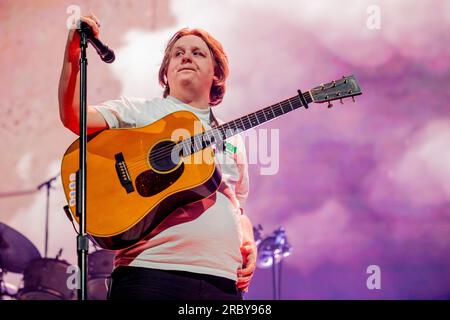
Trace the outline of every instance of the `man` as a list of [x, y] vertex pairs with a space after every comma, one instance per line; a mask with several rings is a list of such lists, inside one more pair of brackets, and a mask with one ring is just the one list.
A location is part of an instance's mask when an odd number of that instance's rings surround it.
[[[117, 252], [109, 292], [109, 299], [242, 299], [242, 292], [247, 292], [256, 264], [256, 246], [254, 241], [252, 224], [243, 209], [248, 192], [248, 173], [244, 145], [241, 137], [237, 135], [226, 141], [232, 147], [216, 152], [216, 160], [221, 163], [222, 183], [217, 192], [205, 199], [179, 208], [162, 222], [165, 227], [158, 233], [144, 239], [131, 247]], [[119, 100], [111, 100], [95, 106], [88, 106], [87, 133], [92, 133], [110, 128], [142, 127], [176, 111], [187, 110], [197, 115], [207, 130], [218, 123], [210, 108], [220, 103], [225, 92], [225, 82], [228, 75], [228, 61], [220, 43], [205, 31], [197, 29], [182, 29], [176, 33], [168, 43], [159, 73], [159, 80], [164, 89], [163, 97], [150, 100], [123, 97]], [[68, 38], [59, 87], [59, 108], [61, 120], [65, 127], [79, 135], [79, 34], [74, 30], [70, 30]], [[93, 14], [80, 18], [92, 28], [94, 35], [98, 37], [100, 24], [97, 18]], [[193, 217], [190, 221], [177, 224], [174, 217], [182, 215]]]

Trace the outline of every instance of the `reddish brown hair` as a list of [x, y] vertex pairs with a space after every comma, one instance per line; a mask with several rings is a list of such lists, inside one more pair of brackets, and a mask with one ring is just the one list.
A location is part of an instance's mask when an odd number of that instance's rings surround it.
[[207, 32], [201, 29], [195, 29], [183, 28], [174, 34], [167, 44], [161, 66], [159, 70], [159, 82], [164, 88], [163, 98], [167, 97], [170, 93], [170, 89], [167, 78], [167, 73], [173, 47], [177, 40], [178, 40], [184, 36], [193, 35], [200, 37], [207, 45], [213, 58], [214, 66], [214, 74], [217, 79], [214, 79], [210, 91], [210, 100], [209, 105], [214, 106], [221, 103], [226, 89], [226, 83], [225, 83], [229, 73], [228, 64], [228, 60], [221, 44]]

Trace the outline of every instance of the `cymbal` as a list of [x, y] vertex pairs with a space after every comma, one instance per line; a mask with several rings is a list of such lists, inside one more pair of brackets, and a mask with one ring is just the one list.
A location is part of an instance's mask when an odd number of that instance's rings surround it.
[[33, 244], [33, 243], [20, 233], [12, 228], [0, 222], [0, 268], [7, 271], [15, 273], [23, 273], [25, 268], [30, 261], [41, 258], [41, 256], [37, 248]]

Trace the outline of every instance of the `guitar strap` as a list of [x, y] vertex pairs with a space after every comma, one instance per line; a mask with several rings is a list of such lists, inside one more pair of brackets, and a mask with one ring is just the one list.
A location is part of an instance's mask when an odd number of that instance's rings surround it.
[[[212, 108], [210, 108], [210, 124], [211, 128], [217, 128], [219, 125], [218, 121], [214, 115], [212, 111]], [[225, 152], [226, 148], [226, 143], [223, 139], [221, 144], [216, 144], [217, 151], [220, 152]], [[222, 184], [222, 182], [219, 188], [219, 189], [223, 186], [226, 188], [231, 188], [226, 184]], [[239, 210], [242, 216], [245, 213], [241, 207], [240, 210]], [[225, 193], [223, 188], [220, 192], [226, 194], [226, 191]]]
[[[212, 111], [212, 108], [210, 108], [210, 113], [209, 117], [210, 123], [211, 128], [217, 128], [219, 125], [217, 118], [215, 116]], [[220, 144], [216, 144], [217, 151], [222, 152], [224, 151], [226, 146], [225, 145], [225, 141], [221, 141], [223, 142]]]
[[209, 114], [210, 122], [210, 126], [213, 128], [215, 128], [219, 126], [218, 122], [215, 116], [212, 111], [212, 108], [210, 108], [210, 116]]

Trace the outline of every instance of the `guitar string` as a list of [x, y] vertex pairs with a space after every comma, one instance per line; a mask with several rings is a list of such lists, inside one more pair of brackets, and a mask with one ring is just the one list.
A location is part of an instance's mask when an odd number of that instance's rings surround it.
[[[258, 120], [258, 125], [262, 123], [260, 121], [261, 113], [264, 117], [263, 122], [269, 121], [297, 108], [302, 106], [299, 96], [295, 96], [295, 97], [287, 99], [271, 106], [261, 109], [251, 114], [255, 115]], [[156, 161], [163, 159], [167, 157], [171, 154], [174, 147], [172, 146], [168, 146], [162, 148], [156, 152], [153, 156], [153, 160]], [[148, 158], [147, 153], [145, 156], [141, 156], [131, 159], [127, 161], [127, 167], [138, 166], [144, 164], [144, 168], [148, 162]], [[184, 141], [191, 140], [188, 144], [189, 148], [193, 144], [195, 148], [197, 143], [203, 146], [203, 142], [200, 136], [204, 136], [204, 132], [203, 134], [199, 135], [198, 134], [180, 141], [176, 146]], [[240, 120], [244, 127], [244, 131], [247, 130], [246, 126], [250, 124], [250, 129], [253, 124], [251, 119], [250, 121], [250, 117], [251, 116], [247, 115], [234, 120], [233, 122]], [[267, 120], [266, 114], [269, 110], [273, 113], [274, 117]], [[292, 109], [286, 111], [282, 108], [288, 106]], [[305, 92], [306, 98], [310, 98], [309, 92]], [[282, 113], [276, 115], [274, 111], [280, 111], [281, 109]], [[221, 128], [226, 129], [223, 124], [222, 126], [214, 129], [219, 129]], [[299, 104], [294, 107], [291, 102], [291, 101], [297, 104]], [[191, 148], [190, 148], [188, 152], [192, 152]], [[231, 121], [225, 124], [225, 125], [229, 124]], [[194, 152], [195, 153], [201, 150], [201, 149]], [[191, 155], [192, 153], [189, 154], [185, 156]], [[225, 141], [226, 139], [220, 139]], [[244, 124], [243, 117], [245, 122]]]
[[[247, 130], [246, 126], [250, 124], [250, 129], [253, 124], [250, 118], [255, 116], [258, 121], [257, 125], [261, 124], [260, 120], [261, 116], [265, 116], [262, 123], [276, 118], [288, 112], [303, 106], [299, 96], [295, 96], [257, 111], [249, 115], [244, 116], [234, 120], [233, 122], [240, 121], [244, 127], [244, 131]], [[192, 155], [203, 149], [203, 143], [202, 138], [206, 132], [210, 132], [213, 130], [208, 130], [201, 134], [195, 135], [178, 142], [175, 147], [186, 141], [191, 140], [188, 142], [189, 154], [185, 156], [181, 156], [180, 158], [184, 158]], [[148, 167], [148, 157], [147, 154], [144, 156], [140, 156], [127, 161], [127, 170], [139, 170]], [[153, 160], [156, 161], [166, 158], [172, 153], [174, 146], [166, 146], [157, 151], [153, 156]], [[197, 144], [202, 145], [202, 148], [196, 151], [192, 152], [192, 145], [196, 148]], [[312, 101], [309, 91], [304, 93], [306, 99]], [[267, 119], [266, 113], [271, 111], [274, 116], [275, 117]], [[227, 129], [224, 125], [229, 125], [231, 121], [215, 129]], [[291, 110], [285, 111], [283, 108], [289, 106]], [[280, 110], [282, 114], [275, 114], [275, 112], [279, 112]], [[291, 101], [295, 103], [295, 106], [292, 105]], [[214, 143], [215, 142], [211, 142], [210, 145]], [[226, 139], [220, 139], [225, 141]]]
[[[261, 124], [260, 119], [265, 121], [271, 120], [286, 113], [295, 109], [290, 102], [283, 101], [278, 104], [261, 109], [253, 113], [257, 116], [258, 123]], [[140, 156], [126, 161], [128, 169], [145, 168], [148, 164], [148, 157], [146, 154], [144, 157]], [[169, 146], [163, 147], [155, 153], [152, 157], [154, 161], [158, 161], [167, 157], [171, 155], [174, 147], [178, 146], [183, 142], [178, 142], [180, 143], [174, 146]], [[196, 145], [203, 145], [202, 139], [197, 139], [205, 134], [204, 133], [199, 136], [195, 135], [182, 141], [190, 140], [192, 141], [188, 143], [189, 153], [193, 144], [196, 148]], [[271, 108], [273, 111], [280, 111], [284, 112], [278, 115], [273, 112], [273, 113], [274, 117], [269, 119], [266, 117], [263, 110]], [[248, 115], [237, 119], [233, 121], [235, 122], [239, 119], [244, 126], [250, 125], [251, 129], [252, 122]], [[292, 109], [286, 111], [282, 108], [288, 106]], [[193, 154], [194, 153], [189, 154], [184, 157], [189, 156]], [[265, 117], [262, 119], [261, 114]], [[195, 153], [201, 150], [201, 149], [194, 152]], [[225, 127], [221, 126], [222, 128], [226, 129]], [[220, 130], [220, 127], [216, 128]]]
[[[279, 103], [279, 104], [267, 107], [254, 113], [257, 117], [260, 125], [260, 120], [271, 120], [297, 108], [301, 105], [295, 107], [289, 102], [290, 98], [286, 100]], [[148, 156], [147, 156], [137, 158], [137, 157], [127, 161], [127, 167], [130, 169], [139, 167], [142, 168], [148, 166]], [[153, 160], [157, 161], [167, 157], [171, 154], [174, 147], [172, 146], [162, 147], [157, 153], [153, 154]], [[190, 139], [193, 141], [194, 147], [198, 144], [203, 145], [202, 139], [196, 139], [201, 136], [196, 135], [186, 139], [184, 141]], [[239, 118], [244, 126], [251, 125], [253, 124], [248, 115], [243, 117]], [[268, 111], [270, 108], [273, 113], [274, 117], [269, 119], [265, 116], [264, 110]], [[286, 112], [283, 108], [290, 105], [291, 109]], [[275, 112], [283, 111], [282, 113], [277, 115], [276, 116]], [[193, 145], [189, 142], [188, 146], [190, 147]], [[300, 101], [297, 95], [294, 99], [297, 98], [300, 103]], [[188, 156], [192, 155], [194, 153], [190, 153]], [[262, 119], [262, 115], [264, 115], [264, 119]], [[188, 152], [192, 152], [191, 148]], [[201, 150], [201, 149], [194, 152], [195, 153]], [[242, 119], [242, 118], [244, 118], [245, 124]]]
[[[271, 120], [277, 117], [282, 115], [287, 112], [294, 110], [295, 108], [291, 103], [284, 101], [276, 105], [274, 105], [258, 111], [254, 113], [255, 115], [259, 113], [258, 120], [262, 120], [261, 114], [264, 114], [264, 120]], [[148, 156], [143, 156], [145, 157], [140, 156], [127, 161], [127, 169], [136, 169], [148, 167]], [[153, 160], [156, 161], [163, 159], [171, 155], [174, 146], [168, 146], [162, 148], [156, 152], [153, 156]], [[184, 140], [185, 141], [190, 139], [194, 141], [193, 142], [194, 146], [199, 145], [203, 145], [202, 139], [196, 139], [201, 136], [196, 135], [191, 137]], [[272, 108], [273, 113], [274, 117], [269, 119], [265, 116], [263, 110]], [[246, 128], [246, 125], [252, 125], [252, 121], [248, 117], [244, 116], [245, 124], [240, 117], [242, 123]], [[290, 106], [292, 110], [286, 111], [282, 108], [287, 106]], [[195, 153], [201, 150], [201, 149], [195, 152], [185, 156], [184, 157], [190, 156]], [[280, 111], [284, 112], [277, 115], [274, 113]], [[189, 142], [188, 147], [192, 146], [191, 142]], [[188, 152], [193, 152], [190, 148]]]

